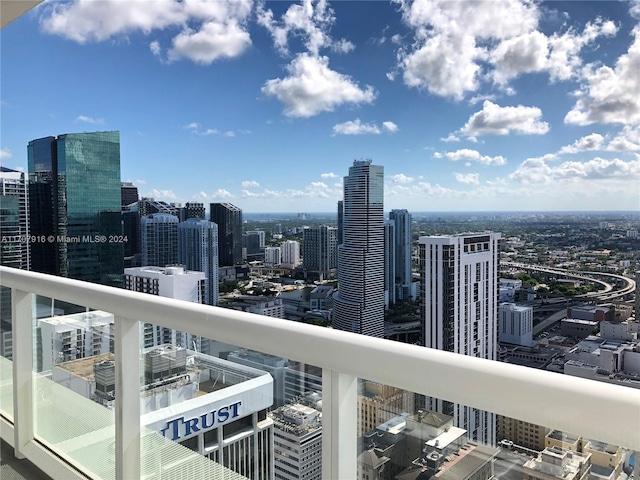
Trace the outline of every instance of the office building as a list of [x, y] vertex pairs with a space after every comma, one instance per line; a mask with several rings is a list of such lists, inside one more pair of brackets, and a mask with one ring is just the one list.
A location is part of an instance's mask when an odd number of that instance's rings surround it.
[[247, 231], [246, 234], [249, 235], [256, 235], [258, 238], [258, 244], [259, 248], [265, 248], [266, 242], [266, 232], [263, 230], [256, 230], [252, 231]]
[[[164, 267], [146, 266], [142, 267], [128, 268], [124, 270], [124, 287], [129, 290], [197, 303], [203, 303], [206, 296], [206, 278], [203, 272], [186, 270], [181, 266]], [[141, 326], [141, 345], [145, 348], [167, 344], [178, 345], [187, 348], [191, 348], [195, 345], [198, 351], [208, 352], [208, 342], [197, 336], [144, 322]]]
[[389, 214], [389, 220], [393, 222], [395, 226], [394, 233], [394, 246], [395, 260], [394, 264], [395, 270], [395, 280], [396, 290], [395, 295], [396, 301], [406, 301], [411, 300], [412, 268], [412, 218], [408, 211], [404, 209], [393, 209]]
[[499, 326], [498, 337], [500, 342], [528, 347], [532, 347], [536, 344], [533, 339], [533, 307], [517, 305], [514, 303], [502, 303], [499, 307]]
[[300, 243], [294, 240], [287, 240], [281, 244], [281, 257], [282, 267], [289, 269], [294, 269], [300, 265]]
[[121, 182], [121, 207], [124, 212], [125, 208], [139, 201], [139, 197], [138, 188], [131, 182]]
[[[497, 360], [498, 292], [499, 248], [500, 233], [488, 233], [441, 236], [419, 237], [421, 284], [421, 313], [423, 325], [423, 346], [491, 360]], [[426, 408], [455, 417], [456, 425], [467, 430], [471, 439], [494, 445], [495, 441], [495, 414], [433, 398], [427, 398]]]
[[545, 446], [545, 436], [550, 429], [543, 426], [508, 417], [497, 415], [497, 437], [498, 441], [506, 440], [512, 442], [513, 444], [527, 448], [531, 450], [540, 451], [544, 450]]
[[298, 403], [283, 406], [269, 413], [269, 417], [274, 423], [273, 427], [274, 447], [273, 453], [274, 465], [274, 480], [322, 480], [322, 433], [321, 414], [315, 408]]
[[174, 265], [178, 263], [178, 227], [179, 221], [178, 216], [160, 213], [147, 215], [141, 218], [141, 242], [142, 264], [145, 266], [155, 266], [164, 267], [170, 265]]
[[121, 208], [120, 157], [119, 131], [63, 134], [57, 137], [48, 137], [30, 141], [28, 147], [30, 235], [42, 240], [32, 243], [31, 260], [34, 271], [116, 286], [122, 286], [123, 254], [122, 227], [120, 214]]
[[[167, 446], [161, 440], [177, 443], [247, 478], [268, 480], [273, 478], [273, 421], [266, 414], [272, 403], [272, 379], [267, 373], [172, 345], [144, 349], [142, 353], [140, 395], [141, 425], [146, 430], [156, 432], [158, 436], [154, 441], [158, 449], [153, 461], [159, 461], [157, 454]], [[54, 366], [53, 380], [81, 395], [113, 409], [115, 396], [115, 364], [111, 353]], [[184, 478], [197, 478], [200, 471], [186, 470], [179, 460], [174, 457], [169, 477]], [[93, 443], [104, 441], [104, 437], [91, 432], [83, 437], [83, 446], [91, 447]], [[205, 478], [241, 478], [227, 471]], [[106, 472], [99, 472], [103, 478], [110, 475]]]
[[349, 170], [349, 175], [344, 178], [344, 218], [343, 223], [344, 241], [338, 248], [338, 291], [334, 296], [334, 315], [333, 326], [338, 329], [382, 338], [384, 334], [384, 226], [383, 203], [383, 166], [372, 165], [372, 160], [357, 160]]
[[219, 294], [218, 257], [218, 225], [206, 220], [197, 218], [191, 218], [178, 225], [178, 242], [179, 250], [178, 259], [180, 264], [185, 266], [189, 270], [203, 272], [206, 280], [206, 285], [204, 303], [217, 306]]
[[219, 266], [230, 266], [242, 263], [242, 210], [234, 205], [227, 203], [212, 203], [210, 206], [210, 221], [218, 225], [218, 250]]
[[[0, 237], [2, 241], [0, 245], [0, 265], [27, 270], [30, 270], [30, 253], [29, 249], [30, 243], [26, 240], [29, 234], [28, 215], [28, 202], [25, 172], [16, 171], [0, 166]], [[0, 287], [0, 356], [12, 358], [11, 292], [9, 288]]]
[[336, 277], [338, 264], [337, 249], [337, 228], [323, 225], [318, 227], [304, 227], [303, 232], [302, 261], [303, 269], [305, 276], [308, 280], [323, 281]]
[[392, 305], [396, 303], [395, 260], [395, 247], [396, 247], [394, 239], [395, 235], [395, 223], [389, 219], [384, 222], [384, 282], [385, 308], [389, 308], [390, 303]]
[[403, 412], [414, 412], [416, 409], [416, 397], [414, 393], [390, 386], [367, 380], [363, 380], [359, 385], [358, 402], [358, 436], [362, 436], [366, 432], [373, 430], [378, 425]]

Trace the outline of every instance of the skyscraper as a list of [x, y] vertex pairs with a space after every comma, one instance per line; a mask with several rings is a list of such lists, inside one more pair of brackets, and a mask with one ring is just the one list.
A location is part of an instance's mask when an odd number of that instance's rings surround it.
[[[493, 360], [497, 359], [498, 292], [499, 248], [500, 233], [485, 233], [442, 236], [419, 237], [421, 285], [421, 313], [423, 324], [423, 346], [466, 355]], [[426, 408], [453, 416], [458, 427], [466, 429], [472, 439], [491, 444], [495, 443], [495, 414], [433, 398], [428, 398]]]
[[159, 213], [143, 216], [141, 219], [141, 234], [142, 262], [143, 266], [155, 266], [164, 267], [170, 265], [174, 265], [178, 263], [178, 217], [170, 214]]
[[302, 260], [305, 277], [309, 280], [314, 280], [323, 281], [336, 276], [338, 263], [337, 250], [337, 228], [323, 225], [318, 227], [305, 227], [303, 231]]
[[396, 258], [395, 251], [395, 222], [391, 220], [384, 220], [384, 279], [385, 301], [385, 308], [389, 308], [389, 304], [396, 304], [395, 262]]
[[218, 282], [218, 228], [216, 224], [209, 221], [196, 218], [192, 218], [178, 225], [179, 262], [190, 270], [204, 272], [206, 279], [205, 303], [211, 305], [217, 305], [219, 293]]
[[32, 244], [32, 270], [109, 285], [122, 285], [123, 247], [120, 213], [121, 207], [120, 157], [119, 131], [101, 132], [64, 134], [57, 137], [48, 137], [30, 141], [28, 145], [30, 224], [30, 234], [39, 240]]
[[[28, 232], [28, 219], [26, 178], [25, 173], [9, 169], [4, 167], [0, 167], [0, 239], [0, 265], [29, 270], [30, 268], [29, 242], [27, 240]], [[6, 287], [0, 287], [0, 356], [12, 359], [11, 289]]]
[[218, 226], [218, 252], [219, 266], [230, 266], [242, 263], [242, 210], [234, 205], [229, 203], [212, 203], [210, 206], [210, 220]]
[[281, 246], [282, 250], [282, 268], [295, 269], [300, 263], [300, 245], [298, 241], [292, 240], [288, 240], [283, 242]]
[[395, 296], [396, 301], [405, 301], [410, 300], [410, 296], [412, 279], [412, 264], [411, 260], [412, 250], [412, 218], [410, 213], [404, 209], [393, 209], [389, 215], [389, 219], [395, 223], [394, 241], [395, 259], [394, 263], [395, 273], [395, 283], [396, 287]]
[[344, 212], [343, 219], [344, 241], [338, 248], [338, 291], [334, 296], [334, 328], [382, 338], [384, 334], [384, 226], [383, 203], [383, 166], [372, 165], [372, 160], [356, 160], [350, 168], [348, 176], [344, 177]]
[[139, 201], [138, 188], [131, 182], [121, 182], [121, 204], [123, 211], [126, 207]]

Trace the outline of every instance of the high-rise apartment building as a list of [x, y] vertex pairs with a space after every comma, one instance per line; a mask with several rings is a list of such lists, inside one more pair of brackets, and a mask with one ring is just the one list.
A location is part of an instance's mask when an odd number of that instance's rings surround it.
[[230, 266], [242, 263], [242, 210], [233, 204], [227, 203], [210, 203], [210, 220], [218, 226], [218, 250], [219, 266]]
[[195, 202], [187, 202], [184, 207], [178, 207], [178, 215], [181, 222], [185, 221], [192, 218], [200, 219], [205, 220], [206, 216], [205, 208], [203, 203]]
[[161, 213], [143, 216], [141, 219], [141, 232], [142, 264], [145, 266], [155, 266], [164, 267], [168, 265], [173, 265], [178, 263], [178, 217], [174, 215]]
[[122, 285], [123, 243], [120, 213], [121, 209], [120, 156], [119, 131], [73, 133], [33, 140], [28, 143], [29, 196], [30, 216], [30, 233], [37, 241], [31, 243], [32, 270], [109, 285]]
[[411, 299], [412, 267], [412, 218], [410, 213], [404, 209], [393, 209], [389, 214], [389, 220], [394, 222], [394, 251], [395, 259], [394, 263], [395, 273], [395, 296], [397, 301], [406, 301]]
[[[186, 270], [181, 266], [164, 267], [150, 266], [130, 268], [124, 269], [124, 286], [128, 290], [197, 303], [204, 303], [206, 280], [203, 272]], [[195, 344], [197, 351], [208, 351], [208, 342], [203, 342], [201, 337], [177, 331], [149, 323], [141, 324], [141, 346], [145, 348], [167, 344], [178, 345], [192, 350]]]
[[266, 247], [264, 254], [265, 255], [264, 262], [265, 266], [275, 267], [281, 265], [282, 261], [282, 252], [281, 247]]
[[356, 160], [344, 180], [344, 241], [338, 248], [338, 291], [334, 296], [334, 328], [382, 338], [384, 334], [384, 225], [383, 202], [383, 167], [374, 165], [371, 160]]
[[298, 241], [292, 240], [288, 240], [283, 242], [281, 246], [282, 262], [282, 267], [292, 269], [296, 268], [300, 263], [300, 245]]
[[[498, 293], [499, 249], [500, 233], [489, 233], [420, 237], [419, 242], [422, 298], [421, 313], [423, 324], [423, 344], [427, 347], [497, 361]], [[458, 427], [466, 429], [471, 439], [495, 445], [495, 414], [433, 398], [427, 398], [427, 409], [453, 416]]]
[[205, 303], [211, 305], [217, 305], [219, 294], [218, 265], [218, 228], [216, 224], [209, 221], [197, 218], [192, 218], [178, 225], [178, 238], [179, 252], [178, 257], [179, 263], [185, 266], [188, 270], [200, 271], [204, 273], [206, 278]]
[[309, 280], [315, 280], [322, 281], [336, 277], [338, 263], [337, 250], [337, 228], [324, 225], [317, 227], [305, 227], [303, 231], [302, 262], [305, 277]]

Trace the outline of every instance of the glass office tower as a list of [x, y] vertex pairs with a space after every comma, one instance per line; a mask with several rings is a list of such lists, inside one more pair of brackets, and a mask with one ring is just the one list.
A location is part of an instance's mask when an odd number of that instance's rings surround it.
[[214, 223], [218, 226], [218, 254], [219, 266], [228, 266], [237, 265], [242, 263], [242, 210], [234, 205], [229, 203], [210, 203], [210, 221]]
[[37, 240], [32, 243], [32, 270], [109, 285], [121, 286], [123, 269], [123, 239], [120, 219], [121, 201], [119, 131], [102, 132], [64, 134], [57, 137], [48, 137], [30, 141], [28, 147], [30, 222], [30, 234]]

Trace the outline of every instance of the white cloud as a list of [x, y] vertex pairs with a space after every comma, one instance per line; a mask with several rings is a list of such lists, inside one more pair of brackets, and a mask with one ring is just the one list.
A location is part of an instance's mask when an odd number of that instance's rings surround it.
[[560, 154], [567, 153], [576, 153], [586, 151], [600, 150], [603, 146], [604, 138], [601, 134], [594, 133], [576, 140], [573, 144], [562, 147], [559, 152]]
[[203, 191], [201, 191], [200, 193], [199, 191], [199, 196], [204, 199], [207, 199], [208, 197], [207, 193]]
[[625, 125], [632, 125], [640, 123], [640, 64], [640, 24], [633, 29], [634, 40], [627, 52], [618, 58], [614, 67], [591, 65], [585, 68], [586, 85], [582, 87], [575, 105], [566, 115], [564, 121], [569, 124], [588, 125], [595, 123], [619, 123]]
[[400, 68], [403, 72], [404, 82], [409, 86], [423, 88], [434, 94], [461, 100], [467, 92], [475, 91], [480, 87], [481, 73], [480, 62], [486, 60], [488, 46], [483, 45], [491, 41], [507, 39], [529, 32], [536, 28], [539, 15], [535, 3], [512, 1], [462, 2], [423, 0], [399, 0], [405, 23], [414, 30], [415, 41], [410, 49], [401, 49], [398, 54]]
[[[189, 130], [196, 135], [205, 136], [218, 135], [226, 137], [236, 137], [236, 132], [232, 130], [224, 131], [214, 128], [210, 128], [202, 129], [200, 124], [196, 122], [191, 123], [182, 127]], [[244, 133], [251, 133], [247, 130], [240, 130], [237, 132]]]
[[7, 148], [3, 148], [1, 149], [0, 150], [0, 159], [7, 159], [12, 157], [12, 152]]
[[330, 173], [323, 173], [321, 174], [321, 178], [338, 178], [339, 176], [332, 172], [328, 172]]
[[[252, 0], [221, 0], [214, 2], [208, 2], [201, 0], [156, 0], [123, 2], [118, 0], [76, 0], [71, 2], [51, 4], [46, 10], [41, 21], [42, 29], [48, 33], [58, 35], [82, 44], [90, 42], [100, 42], [114, 38], [125, 38], [129, 34], [140, 32], [148, 35], [155, 31], [179, 27], [183, 30], [172, 39], [172, 45], [167, 54], [168, 61], [186, 58], [202, 64], [208, 64], [219, 58], [233, 57], [241, 54], [252, 44], [245, 25], [252, 10]], [[155, 40], [149, 44], [151, 53], [158, 57], [162, 54], [159, 41]]]
[[479, 162], [485, 165], [494, 165], [498, 166], [506, 164], [506, 159], [502, 156], [497, 156], [493, 157], [485, 155], [481, 155], [478, 151], [469, 149], [460, 149], [453, 152], [447, 152], [443, 154], [439, 152], [434, 153], [434, 158], [446, 158], [451, 161], [459, 161], [463, 160]]
[[234, 197], [228, 190], [224, 189], [217, 189], [211, 196], [212, 198], [223, 199], [229, 199]]
[[582, 32], [578, 33], [571, 29], [563, 33], [555, 33], [549, 37], [538, 31], [532, 31], [503, 41], [490, 53], [490, 60], [495, 66], [492, 76], [495, 82], [504, 86], [509, 80], [525, 73], [545, 71], [549, 73], [551, 81], [562, 80], [568, 80], [579, 75], [579, 70], [582, 65], [582, 60], [579, 54], [583, 47], [591, 43], [600, 36], [612, 36], [617, 32], [617, 28], [613, 22], [598, 18], [592, 23], [587, 23]]
[[249, 181], [243, 181], [241, 185], [244, 188], [256, 188], [260, 186], [260, 185], [257, 181], [251, 180]]
[[325, 111], [332, 111], [337, 107], [344, 104], [353, 104], [370, 103], [377, 97], [372, 86], [366, 86], [363, 90], [348, 76], [332, 70], [328, 67], [329, 61], [327, 57], [315, 57], [305, 53], [298, 56], [287, 66], [289, 77], [268, 80], [262, 88], [262, 92], [269, 96], [273, 96], [279, 99], [285, 106], [284, 114], [291, 117], [310, 117]]
[[454, 134], [452, 133], [447, 136], [448, 137], [440, 138], [441, 141], [446, 143], [455, 142], [459, 142], [460, 140], [460, 138]]
[[459, 182], [464, 184], [475, 185], [479, 185], [479, 174], [477, 173], [462, 174], [460, 173], [454, 173], [455, 179]]
[[527, 107], [523, 105], [502, 107], [488, 100], [484, 101], [482, 110], [473, 114], [461, 130], [467, 137], [474, 137], [482, 135], [505, 135], [511, 132], [526, 134], [544, 134], [549, 131], [549, 127], [548, 123], [541, 121], [542, 111], [536, 107]]
[[636, 151], [640, 150], [640, 124], [634, 127], [630, 126], [625, 126], [609, 143], [606, 150], [615, 151]]
[[152, 190], [141, 196], [145, 197], [149, 197], [154, 198], [158, 200], [165, 200], [174, 201], [178, 199], [177, 195], [171, 190], [166, 190], [152, 189]]
[[375, 124], [367, 123], [362, 123], [360, 119], [357, 118], [353, 121], [349, 121], [339, 124], [333, 125], [333, 130], [334, 134], [349, 135], [374, 134], [381, 134], [380, 130]]
[[147, 181], [143, 179], [136, 179], [135, 182], [135, 184], [142, 185], [146, 185], [147, 183]]
[[578, 161], [569, 161], [552, 167], [547, 164], [547, 160], [543, 158], [530, 158], [524, 161], [509, 178], [525, 184], [545, 183], [549, 184], [556, 181], [598, 180], [615, 178], [637, 182], [640, 178], [640, 159], [625, 162], [619, 159], [608, 160], [598, 157], [591, 160], [582, 162]]
[[383, 128], [388, 131], [388, 132], [393, 133], [397, 132], [399, 129], [397, 125], [393, 122], [389, 121], [383, 121], [382, 124]]
[[95, 118], [83, 115], [79, 115], [75, 120], [76, 121], [92, 124], [102, 124], [104, 123], [104, 119], [99, 118]]
[[406, 184], [410, 183], [414, 181], [414, 178], [405, 175], [401, 173], [391, 177], [392, 182], [395, 183], [402, 184]]
[[221, 58], [232, 58], [240, 55], [252, 44], [249, 34], [237, 20], [232, 19], [224, 23], [217, 21], [206, 22], [198, 30], [186, 29], [173, 38], [172, 46], [167, 53], [167, 61], [174, 61], [185, 58], [202, 65], [208, 65]]
[[291, 4], [282, 16], [280, 20], [276, 20], [272, 11], [264, 8], [264, 3], [259, 3], [257, 7], [257, 22], [267, 29], [271, 35], [276, 49], [285, 55], [289, 55], [289, 39], [293, 37], [302, 38], [306, 49], [314, 56], [319, 56], [321, 49], [328, 48], [335, 52], [342, 53], [348, 53], [356, 47], [345, 39], [334, 41], [329, 33], [332, 26], [335, 22], [335, 14], [326, 0], [313, 1], [309, 0], [302, 0], [301, 4]]

